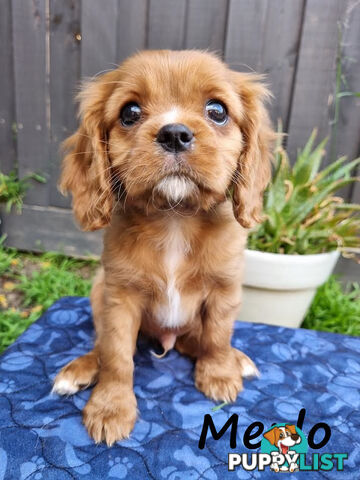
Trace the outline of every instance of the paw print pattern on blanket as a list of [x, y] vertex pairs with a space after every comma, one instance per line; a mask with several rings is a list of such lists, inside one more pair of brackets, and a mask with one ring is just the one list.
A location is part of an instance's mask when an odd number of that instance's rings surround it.
[[228, 472], [229, 432], [216, 442], [209, 436], [203, 451], [198, 446], [204, 415], [210, 413], [219, 429], [233, 412], [240, 415], [236, 451], [246, 452], [241, 440], [246, 427], [256, 420], [262, 422], [266, 428], [277, 422], [296, 423], [299, 409], [307, 409], [303, 430], [306, 435], [314, 424], [323, 421], [329, 424], [332, 430], [331, 440], [322, 452], [345, 452], [350, 455], [344, 472], [296, 472], [285, 477], [290, 480], [355, 479], [360, 466], [360, 339], [299, 329], [294, 330], [257, 324], [236, 323], [232, 344], [243, 351], [255, 361], [261, 373], [260, 378], [244, 382], [244, 390], [234, 403], [212, 413], [214, 404], [194, 387], [192, 361], [172, 350], [164, 359], [156, 359], [151, 354], [152, 345], [145, 338], [139, 338], [135, 360], [135, 390], [138, 401], [139, 418], [129, 439], [109, 448], [101, 444], [96, 446], [89, 437], [81, 421], [81, 411], [90, 395], [90, 389], [64, 399], [51, 394], [52, 380], [63, 365], [92, 348], [94, 337], [89, 300], [85, 298], [68, 297], [58, 301], [0, 357], [0, 480], [101, 480], [105, 478], [140, 480], [176, 480], [273, 479], [274, 472], [249, 472], [239, 469], [235, 472]]
[[31, 460], [20, 465], [20, 474], [21, 472], [20, 480], [25, 480], [30, 478], [34, 478], [34, 480], [39, 480], [43, 478], [42, 470], [43, 470], [45, 466], [45, 462], [43, 457], [35, 456], [31, 457]]
[[15, 388], [15, 384], [16, 386], [15, 380], [7, 378], [2, 378], [4, 379], [0, 380], [0, 393], [11, 393]]
[[114, 478], [122, 479], [126, 478], [133, 465], [129, 460], [128, 457], [123, 457], [122, 459], [119, 457], [115, 457], [114, 460], [110, 460], [108, 463], [111, 468], [110, 468], [108, 473], [108, 477], [116, 477]]

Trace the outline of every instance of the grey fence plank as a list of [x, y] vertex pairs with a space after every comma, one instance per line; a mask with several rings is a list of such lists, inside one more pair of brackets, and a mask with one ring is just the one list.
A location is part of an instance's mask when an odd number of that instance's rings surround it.
[[304, 0], [271, 0], [230, 0], [228, 25], [225, 52], [225, 58], [232, 68], [241, 71], [253, 71], [266, 74], [269, 87], [275, 97], [269, 109], [274, 123], [281, 117], [285, 128], [289, 112], [297, 53], [301, 29]]
[[287, 0], [268, 1], [267, 19], [263, 38], [262, 57], [263, 67], [262, 71], [266, 74], [268, 84], [274, 96], [270, 109], [272, 118], [274, 123], [281, 119], [285, 130], [287, 129], [289, 110], [293, 89], [294, 77], [302, 26], [304, 4], [303, 0], [293, 0], [290, 2]]
[[[14, 63], [16, 100], [17, 136], [17, 154], [20, 176], [24, 176], [30, 172], [36, 171], [49, 178], [49, 103], [47, 73], [47, 52], [46, 29], [47, 20], [46, 1], [42, 0], [31, 2], [24, 2], [20, 0], [13, 0], [12, 4], [13, 8], [12, 16], [13, 26]], [[25, 201], [30, 204], [44, 205], [48, 204], [48, 184], [34, 184], [34, 188], [29, 189]]]
[[16, 150], [14, 134], [15, 112], [15, 106], [14, 99], [15, 91], [13, 87], [14, 78], [13, 77], [13, 57], [11, 23], [11, 4], [10, 0], [0, 1], [0, 63], [2, 70], [0, 77], [0, 169], [3, 173], [7, 173], [15, 167], [16, 163]]
[[[341, 91], [356, 92], [360, 92], [360, 2], [355, 2], [352, 0], [348, 0], [347, 6], [341, 26], [341, 50], [342, 72], [346, 83], [342, 87]], [[347, 155], [349, 160], [357, 157], [360, 153], [360, 98], [353, 96], [348, 96], [340, 99], [339, 123], [333, 127], [333, 156]]]
[[185, 43], [185, 48], [191, 48], [208, 49], [222, 54], [224, 46], [228, 8], [228, 0], [189, 0], [187, 11]]
[[147, 0], [119, 0], [118, 7], [117, 32], [117, 48], [116, 57], [117, 63], [121, 63], [126, 58], [137, 51], [145, 48], [146, 42], [147, 7]]
[[338, 37], [338, 21], [342, 16], [346, 3], [342, 0], [327, 0], [326, 4], [321, 0], [307, 0], [299, 56], [295, 88], [292, 103], [289, 131], [289, 139], [287, 147], [290, 157], [294, 158], [298, 148], [304, 145], [314, 127], [318, 127], [318, 139], [322, 139], [330, 134], [330, 123], [332, 118], [331, 103], [335, 88], [335, 76], [336, 52]]
[[174, 49], [176, 50], [184, 48], [185, 23], [186, 13], [186, 0], [149, 0], [149, 10], [148, 31], [147, 46], [151, 49]]
[[59, 207], [70, 207], [70, 199], [61, 195], [57, 188], [61, 159], [59, 148], [61, 142], [76, 129], [77, 123], [74, 96], [79, 83], [80, 75], [80, 47], [81, 43], [80, 22], [80, 2], [57, 0], [50, 0], [50, 82], [51, 116], [50, 157], [51, 176], [50, 181], [50, 204]]
[[227, 33], [225, 48], [225, 59], [229, 64], [233, 68], [240, 71], [262, 71], [262, 60], [261, 56], [262, 46], [262, 36], [259, 32], [263, 32], [266, 20], [267, 4], [267, 0], [230, 0]]
[[118, 2], [114, 0], [98, 1], [100, 0], [86, 0], [82, 2], [81, 15], [81, 31], [82, 38], [81, 61], [81, 77], [91, 77], [104, 71], [114, 69], [116, 60], [116, 38], [117, 12]]
[[75, 256], [100, 255], [102, 247], [102, 232], [81, 232], [74, 223], [72, 212], [70, 210], [51, 207], [29, 206], [25, 204], [21, 215], [14, 213], [8, 214], [2, 211], [3, 229], [7, 234], [6, 244], [23, 250], [40, 251], [56, 251]]
[[340, 279], [345, 282], [360, 282], [360, 265], [353, 259], [349, 259], [341, 257], [339, 261], [336, 266], [334, 273], [340, 275]]
[[[360, 204], [360, 184], [358, 181], [354, 186], [352, 190], [352, 192], [351, 201]], [[358, 170], [358, 174], [359, 176], [359, 172]]]

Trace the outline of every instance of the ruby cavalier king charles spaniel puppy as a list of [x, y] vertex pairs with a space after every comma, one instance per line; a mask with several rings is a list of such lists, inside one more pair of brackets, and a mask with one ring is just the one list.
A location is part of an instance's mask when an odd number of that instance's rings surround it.
[[93, 350], [65, 366], [55, 378], [53, 392], [67, 395], [96, 384], [83, 413], [84, 424], [95, 442], [105, 441], [109, 445], [130, 435], [137, 417], [137, 404], [133, 389], [134, 355], [139, 331], [159, 341], [165, 353], [173, 347], [195, 359], [195, 386], [208, 397], [216, 401], [235, 401], [242, 388], [243, 378], [257, 375], [256, 366], [248, 356], [231, 346], [232, 329], [241, 303], [243, 256], [248, 229], [261, 219], [262, 195], [271, 175], [271, 151], [275, 137], [264, 104], [269, 94], [258, 75], [233, 72], [213, 54], [197, 51], [145, 51], [132, 56], [118, 68], [86, 83], [79, 94], [80, 110], [80, 125], [76, 133], [65, 141], [65, 156], [60, 184], [61, 192], [72, 192], [74, 216], [84, 230], [104, 229], [102, 265], [94, 280], [91, 299], [96, 338]]

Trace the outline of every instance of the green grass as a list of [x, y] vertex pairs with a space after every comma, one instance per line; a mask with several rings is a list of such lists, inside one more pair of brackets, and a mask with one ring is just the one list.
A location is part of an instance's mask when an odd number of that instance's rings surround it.
[[360, 287], [359, 283], [349, 284], [344, 288], [335, 276], [331, 276], [327, 282], [319, 288], [307, 315], [303, 323], [302, 327], [310, 329], [319, 330], [356, 336], [360, 336]]
[[0, 244], [0, 352], [8, 346], [32, 323], [59, 298], [65, 296], [89, 296], [91, 285], [91, 279], [98, 263], [93, 260], [75, 260], [59, 254], [49, 253], [40, 255], [21, 253], [13, 249], [4, 248], [1, 241]]
[[1, 275], [8, 271], [11, 265], [12, 260], [16, 257], [16, 252], [11, 249], [10, 250], [6, 250], [2, 248], [2, 241], [0, 238], [0, 275]]
[[[89, 295], [91, 284], [90, 280], [86, 280], [76, 273], [78, 263], [71, 259], [64, 258], [56, 262], [49, 262], [50, 265], [33, 272], [30, 276], [22, 275], [19, 278], [19, 282], [17, 286], [18, 290], [23, 293], [25, 306], [37, 305], [41, 305], [42, 309], [48, 308], [58, 299], [63, 296], [85, 296]], [[42, 262], [47, 264], [47, 259]]]
[[9, 309], [0, 313], [0, 352], [12, 344], [17, 337], [24, 332], [25, 329], [29, 326], [39, 317], [39, 313], [37, 312], [30, 313], [27, 317], [23, 317], [21, 311], [15, 309], [13, 310]]

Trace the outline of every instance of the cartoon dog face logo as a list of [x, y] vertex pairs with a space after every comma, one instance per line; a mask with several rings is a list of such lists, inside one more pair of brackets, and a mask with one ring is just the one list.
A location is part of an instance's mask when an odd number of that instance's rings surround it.
[[300, 435], [296, 431], [296, 427], [293, 425], [286, 425], [283, 427], [274, 427], [269, 431], [264, 434], [264, 436], [270, 443], [278, 448], [279, 452], [285, 455], [294, 445], [301, 443], [301, 439]]

